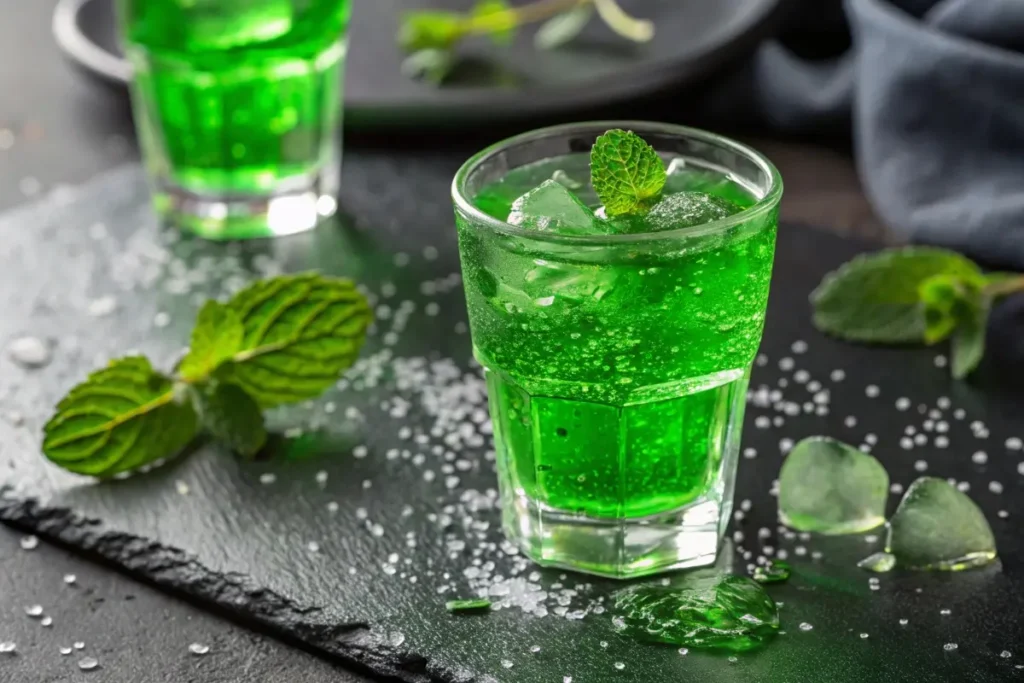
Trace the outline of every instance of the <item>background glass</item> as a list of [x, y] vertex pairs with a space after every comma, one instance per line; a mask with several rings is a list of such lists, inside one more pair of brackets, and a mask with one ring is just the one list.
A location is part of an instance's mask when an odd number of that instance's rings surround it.
[[[781, 180], [773, 166], [754, 150], [716, 135], [682, 127], [636, 122], [601, 122], [554, 127], [513, 138], [475, 155], [458, 173], [453, 187], [460, 251], [475, 354], [486, 370], [496, 445], [506, 533], [536, 562], [623, 578], [712, 562], [731, 513], [732, 493], [749, 372], [761, 339], [773, 258]], [[746, 211], [705, 225], [656, 233], [570, 237], [514, 227], [501, 220], [513, 198], [559, 171], [570, 181], [587, 182], [590, 147], [599, 134], [615, 126], [639, 132], [679, 173], [669, 175], [669, 190], [699, 189], [736, 199]], [[576, 192], [593, 207], [598, 201], [586, 184]]]
[[132, 91], [134, 117], [147, 166], [152, 177], [156, 209], [173, 223], [208, 238], [227, 239], [287, 234], [315, 227], [319, 217], [334, 213], [338, 182], [341, 100], [350, 0], [119, 0], [120, 27], [134, 72]]

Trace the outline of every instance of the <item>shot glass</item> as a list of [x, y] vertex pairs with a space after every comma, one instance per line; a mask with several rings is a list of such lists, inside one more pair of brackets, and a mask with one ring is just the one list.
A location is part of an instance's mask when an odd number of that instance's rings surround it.
[[290, 234], [313, 228], [321, 218], [335, 212], [339, 176], [342, 82], [351, 0], [118, 0], [120, 31], [133, 69], [132, 100], [134, 117], [158, 213], [170, 223], [209, 239], [236, 239]]
[[[593, 122], [541, 129], [506, 140], [475, 154], [456, 174], [452, 191], [474, 352], [486, 374], [506, 535], [537, 563], [622, 579], [712, 563], [729, 520], [749, 375], [761, 338], [768, 297], [782, 184], [779, 173], [765, 157], [747, 146], [715, 134], [679, 126], [640, 122]], [[589, 184], [589, 151], [596, 138], [609, 128], [626, 128], [644, 137], [664, 159], [669, 170], [669, 188], [700, 189], [746, 207], [737, 214], [698, 226], [648, 233], [570, 236], [511, 225], [505, 221], [515, 198], [553, 177], [568, 185], [593, 209], [600, 204]]]

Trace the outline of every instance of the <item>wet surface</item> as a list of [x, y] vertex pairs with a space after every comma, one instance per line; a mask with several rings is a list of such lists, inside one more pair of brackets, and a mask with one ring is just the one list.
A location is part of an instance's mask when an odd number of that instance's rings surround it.
[[[1022, 488], [1018, 386], [994, 361], [981, 369], [977, 387], [950, 381], [941, 350], [885, 350], [848, 347], [811, 330], [806, 295], [823, 273], [859, 250], [857, 245], [804, 228], [783, 226], [764, 352], [754, 373], [737, 493], [732, 550], [722, 562], [745, 574], [760, 557], [784, 559], [793, 565], [790, 581], [766, 588], [782, 604], [782, 631], [771, 645], [736, 659], [636, 643], [615, 634], [608, 609], [617, 583], [538, 569], [517, 555], [500, 534], [483, 385], [470, 355], [447, 189], [458, 156], [408, 157], [352, 153], [346, 160], [341, 221], [314, 233], [271, 242], [214, 246], [158, 230], [147, 208], [141, 171], [129, 167], [0, 218], [5, 343], [20, 335], [53, 340], [52, 361], [32, 369], [0, 356], [0, 480], [9, 487], [0, 505], [2, 519], [57, 539], [263, 628], [305, 641], [314, 649], [410, 681], [594, 681], [1015, 680], [1024, 662], [1019, 522]], [[225, 296], [255, 277], [312, 268], [353, 277], [368, 287], [378, 319], [362, 361], [324, 398], [272, 414], [272, 424], [285, 434], [273, 460], [246, 463], [210, 446], [154, 472], [100, 485], [59, 471], [38, 456], [38, 432], [54, 401], [92, 367], [134, 348], [169, 368], [185, 343], [198, 305], [208, 296]], [[804, 436], [825, 433], [872, 450], [903, 489], [921, 473], [963, 481], [992, 524], [1002, 557], [998, 565], [959, 575], [896, 572], [873, 576], [855, 563], [881, 548], [881, 530], [846, 538], [806, 537], [777, 528], [773, 485], [785, 450]], [[498, 609], [487, 615], [451, 615], [445, 602], [486, 593]]]

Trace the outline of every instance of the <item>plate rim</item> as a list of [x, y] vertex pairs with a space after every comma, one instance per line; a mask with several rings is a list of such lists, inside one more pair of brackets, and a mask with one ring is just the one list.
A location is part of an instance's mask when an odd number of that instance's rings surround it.
[[[530, 97], [523, 98], [521, 92], [497, 91], [481, 98], [481, 89], [453, 90], [443, 98], [399, 103], [345, 101], [345, 123], [360, 129], [427, 127], [451, 128], [459, 125], [506, 122], [564, 114], [577, 110], [621, 104], [637, 97], [652, 96], [671, 89], [698, 83], [754, 47], [771, 33], [790, 0], [758, 0], [755, 11], [707, 49], [695, 55], [688, 53], [677, 59], [667, 58], [647, 65], [644, 69], [625, 71], [607, 81], [605, 87], [597, 89], [583, 85], [530, 91]], [[124, 89], [131, 79], [131, 66], [127, 60], [116, 56], [101, 47], [80, 30], [77, 18], [83, 7], [98, 0], [58, 0], [53, 16], [52, 30], [62, 54], [84, 73], [115, 88]]]

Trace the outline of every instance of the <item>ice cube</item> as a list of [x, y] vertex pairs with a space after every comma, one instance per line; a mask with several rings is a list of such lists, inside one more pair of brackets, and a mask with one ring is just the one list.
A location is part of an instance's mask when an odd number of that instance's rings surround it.
[[885, 507], [888, 495], [889, 477], [883, 466], [872, 456], [841, 442], [825, 437], [813, 437], [802, 440], [791, 450], [781, 468], [779, 488], [779, 514], [782, 521], [797, 530], [830, 534], [859, 533], [880, 526], [885, 520]]
[[549, 232], [555, 232], [568, 235], [588, 235], [607, 234], [609, 231], [606, 223], [597, 219], [594, 213], [568, 189], [558, 181], [550, 179], [516, 199], [512, 206], [507, 222], [513, 225]]
[[886, 550], [894, 555], [899, 566], [911, 569], [957, 570], [984, 565], [996, 559], [996, 548], [994, 536], [984, 514], [968, 496], [942, 478], [921, 477], [910, 486], [890, 521]]
[[629, 233], [652, 232], [672, 230], [700, 225], [721, 219], [739, 212], [741, 208], [727, 200], [704, 192], [688, 191], [666, 195], [643, 216], [629, 216], [619, 217], [611, 221], [617, 232]]

